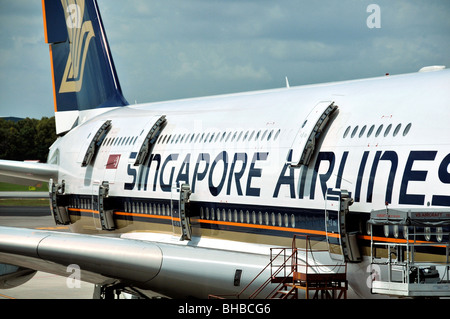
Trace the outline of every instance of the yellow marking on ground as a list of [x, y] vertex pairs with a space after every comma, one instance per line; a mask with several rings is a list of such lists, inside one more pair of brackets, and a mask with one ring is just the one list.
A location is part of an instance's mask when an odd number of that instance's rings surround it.
[[48, 226], [50, 227], [37, 227], [34, 229], [43, 230], [67, 230], [70, 228], [67, 226], [52, 226], [54, 227]]
[[1, 294], [0, 293], [0, 297], [2, 297], [8, 299], [16, 299], [16, 298], [9, 296]]

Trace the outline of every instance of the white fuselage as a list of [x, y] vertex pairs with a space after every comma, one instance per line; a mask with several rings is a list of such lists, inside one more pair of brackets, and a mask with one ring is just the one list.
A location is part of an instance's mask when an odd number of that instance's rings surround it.
[[[58, 182], [65, 181], [65, 193], [74, 195], [71, 213], [78, 213], [71, 227], [74, 232], [97, 232], [95, 216], [89, 220], [89, 196], [95, 194], [103, 181], [109, 181], [109, 197], [118, 198], [115, 217], [127, 220], [114, 231], [123, 236], [148, 239], [174, 234], [176, 226], [170, 218], [171, 204], [181, 183], [188, 183], [193, 191], [190, 200], [195, 205], [198, 231], [193, 235], [205, 239], [218, 240], [208, 244], [223, 250], [220, 240], [227, 241], [227, 250], [257, 251], [259, 247], [288, 246], [293, 234], [325, 234], [323, 218], [327, 203], [324, 196], [330, 187], [348, 190], [354, 200], [350, 211], [365, 214], [387, 207], [394, 208], [449, 207], [449, 182], [450, 127], [448, 123], [450, 112], [450, 71], [440, 71], [327, 84], [140, 105], [118, 108], [101, 114], [80, 125], [55, 142], [50, 151], [49, 162], [60, 164]], [[318, 141], [308, 167], [292, 168], [287, 164], [290, 153], [295, 154], [302, 127], [317, 105], [334, 103], [338, 107]], [[135, 158], [150, 128], [164, 114], [167, 121], [153, 148], [147, 164], [134, 166]], [[82, 167], [81, 163], [92, 136], [106, 120], [111, 120], [112, 126], [98, 151], [93, 166]], [[139, 235], [122, 234], [140, 231]], [[365, 284], [367, 273], [360, 278]]]

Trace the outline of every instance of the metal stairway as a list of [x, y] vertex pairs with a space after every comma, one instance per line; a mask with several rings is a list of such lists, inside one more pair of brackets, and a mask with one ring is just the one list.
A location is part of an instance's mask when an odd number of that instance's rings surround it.
[[[329, 253], [325, 250], [312, 249], [311, 240], [311, 236], [294, 236], [292, 242], [292, 248], [271, 248], [270, 253], [270, 262], [245, 288], [235, 295], [210, 295], [209, 298], [242, 298], [243, 295], [247, 295], [253, 283], [257, 281], [261, 275], [270, 269], [270, 277], [261, 285], [254, 290], [247, 298], [250, 299], [299, 299], [299, 290], [303, 290], [306, 299], [310, 299], [310, 293], [314, 293], [311, 299], [346, 299], [348, 287], [347, 274], [347, 265], [345, 261], [340, 264], [327, 265], [312, 263], [308, 262], [308, 257], [311, 258], [312, 254], [321, 251]], [[299, 238], [305, 244], [305, 248], [298, 248], [296, 243]], [[305, 255], [305, 260], [299, 259], [299, 252]], [[269, 284], [275, 287], [267, 294]], [[323, 241], [323, 235], [318, 241]]]
[[[305, 248], [298, 248], [296, 245], [296, 240], [298, 236], [294, 236], [292, 243], [292, 255], [287, 258], [285, 257], [283, 263], [279, 265], [273, 263], [282, 256], [287, 256], [285, 247], [276, 249], [284, 251], [270, 258], [272, 267], [278, 267], [285, 271], [278, 271], [276, 275], [271, 277], [271, 282], [280, 282], [281, 284], [275, 292], [269, 295], [269, 299], [298, 299], [299, 294], [299, 290], [303, 290], [306, 299], [310, 299], [310, 293], [314, 292], [312, 299], [347, 299], [348, 284], [346, 275], [347, 271], [347, 267], [346, 262], [336, 265], [327, 265], [312, 263], [308, 261], [308, 257], [311, 257], [314, 252], [320, 251], [316, 249], [313, 250], [311, 244], [311, 236], [301, 236], [305, 244]], [[298, 251], [303, 251], [305, 255], [305, 261], [298, 258]], [[289, 274], [285, 274], [290, 270]]]

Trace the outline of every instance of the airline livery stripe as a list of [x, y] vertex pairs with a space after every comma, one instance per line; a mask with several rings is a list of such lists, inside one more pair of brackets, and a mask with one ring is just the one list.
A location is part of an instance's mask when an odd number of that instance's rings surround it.
[[[259, 225], [242, 223], [219, 221], [215, 221], [203, 219], [198, 219], [198, 222], [205, 224], [218, 225], [224, 225], [228, 226], [249, 228], [279, 231], [293, 233], [299, 233], [319, 235], [326, 236], [327, 234], [325, 231], [314, 230], [275, 226]], [[165, 216], [149, 214], [145, 214], [124, 212], [114, 212], [114, 215], [121, 216], [128, 216], [151, 219], [162, 219], [172, 221], [180, 221], [180, 218], [169, 216]], [[93, 210], [87, 209], [83, 209], [69, 208], [69, 211], [74, 211], [81, 212], [98, 214], [100, 212]], [[327, 237], [340, 238], [340, 235], [335, 233], [329, 233]]]
[[[244, 229], [255, 229], [273, 231], [277, 231], [292, 235], [293, 233], [310, 234], [323, 236], [327, 236], [330, 238], [341, 238], [339, 234], [319, 230], [285, 227], [263, 225], [232, 222], [203, 219], [198, 218], [197, 220], [200, 224], [207, 225], [227, 226]], [[115, 216], [128, 216], [146, 219], [150, 223], [152, 219], [163, 220], [170, 223], [175, 222], [181, 222], [179, 217], [166, 216], [150, 214], [136, 213], [132, 213], [119, 211], [114, 213]], [[407, 243], [406, 239], [387, 237], [373, 236], [374, 241], [389, 243], [396, 243], [405, 244]], [[91, 209], [69, 208], [69, 211], [82, 213], [95, 214], [99, 215], [99, 212]], [[426, 244], [436, 248], [444, 248], [447, 246], [438, 244], [430, 245], [434, 242], [417, 240], [415, 242], [419, 244]], [[367, 242], [371, 241], [371, 235], [358, 235], [358, 238]], [[234, 231], [229, 229], [221, 229], [224, 231]]]
[[[319, 235], [321, 235], [325, 236], [327, 232], [323, 231], [303, 229], [284, 227], [271, 226], [261, 225], [250, 224], [230, 222], [220, 221], [216, 221], [201, 219], [199, 219], [199, 222], [204, 223], [210, 224], [225, 225], [241, 227], [272, 230], [287, 232], [304, 233]], [[330, 237], [338, 238], [341, 237], [337, 234], [332, 233], [328, 233], [329, 238]]]
[[55, 112], [59, 111], [57, 109], [56, 92], [56, 87], [54, 71], [53, 58], [53, 54], [52, 47], [50, 44], [49, 48], [50, 58], [50, 62], [52, 78], [53, 88], [54, 106], [54, 110]]
[[131, 216], [147, 218], [153, 218], [171, 220], [180, 221], [180, 218], [173, 218], [170, 216], [151, 215], [145, 214], [134, 213], [122, 212], [114, 212], [114, 215]]
[[[45, 43], [48, 43], [47, 26], [47, 22], [45, 6], [44, 0], [42, 0], [43, 17], [44, 33], [45, 39]], [[52, 69], [52, 73], [53, 75], [53, 71]]]

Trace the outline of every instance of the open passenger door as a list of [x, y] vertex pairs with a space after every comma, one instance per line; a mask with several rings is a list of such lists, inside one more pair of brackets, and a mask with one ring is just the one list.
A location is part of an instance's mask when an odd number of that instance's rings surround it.
[[338, 107], [334, 102], [329, 101], [325, 101], [317, 104], [308, 115], [302, 125], [295, 138], [291, 148], [293, 150], [291, 159], [286, 159], [292, 167], [298, 167], [309, 164], [311, 157], [314, 152], [317, 140], [320, 138], [322, 132], [326, 127], [331, 115]]
[[349, 207], [354, 203], [350, 193], [345, 190], [329, 188], [326, 193], [325, 226], [326, 238], [330, 257], [335, 260], [350, 262], [359, 262], [362, 260], [357, 241], [357, 232], [350, 232], [348, 229]]

